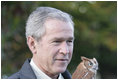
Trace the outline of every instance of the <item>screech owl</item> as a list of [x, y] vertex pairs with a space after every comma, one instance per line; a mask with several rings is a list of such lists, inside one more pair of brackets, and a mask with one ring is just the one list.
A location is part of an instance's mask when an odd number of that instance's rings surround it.
[[95, 79], [96, 77], [97, 72], [98, 68], [98, 63], [96, 59], [95, 58], [91, 59], [87, 58], [82, 56], [82, 58], [81, 56], [82, 61], [77, 67], [73, 74], [72, 75], [72, 79]]

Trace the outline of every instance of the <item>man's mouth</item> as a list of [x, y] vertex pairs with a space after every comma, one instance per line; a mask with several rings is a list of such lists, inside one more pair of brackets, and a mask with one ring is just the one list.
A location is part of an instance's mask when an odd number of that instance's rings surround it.
[[58, 61], [68, 61], [68, 59], [55, 59]]

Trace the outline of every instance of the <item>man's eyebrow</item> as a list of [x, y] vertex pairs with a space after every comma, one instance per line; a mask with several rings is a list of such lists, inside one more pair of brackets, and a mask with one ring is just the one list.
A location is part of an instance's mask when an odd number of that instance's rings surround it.
[[63, 37], [59, 38], [60, 37], [56, 37], [52, 39], [55, 40], [63, 40], [67, 39], [70, 40], [74, 40], [74, 37], [71, 37], [67, 38]]

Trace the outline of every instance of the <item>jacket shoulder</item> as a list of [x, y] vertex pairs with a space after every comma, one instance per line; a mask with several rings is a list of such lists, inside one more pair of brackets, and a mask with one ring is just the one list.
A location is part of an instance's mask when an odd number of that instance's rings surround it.
[[27, 59], [24, 63], [20, 70], [18, 70], [20, 71], [14, 74], [7, 78], [10, 79], [36, 79], [36, 76], [32, 69], [30, 65], [30, 60], [32, 59]]
[[10, 79], [20, 79], [20, 72], [17, 72], [15, 73], [9, 77], [7, 78]]

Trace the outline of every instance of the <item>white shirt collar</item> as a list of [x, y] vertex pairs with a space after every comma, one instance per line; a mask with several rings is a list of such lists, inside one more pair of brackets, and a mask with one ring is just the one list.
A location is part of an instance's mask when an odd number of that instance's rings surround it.
[[[39, 79], [51, 79], [51, 78], [39, 69], [35, 64], [31, 58], [30, 64], [38, 80]], [[63, 74], [59, 74], [59, 78], [57, 79], [64, 79], [62, 75]]]

